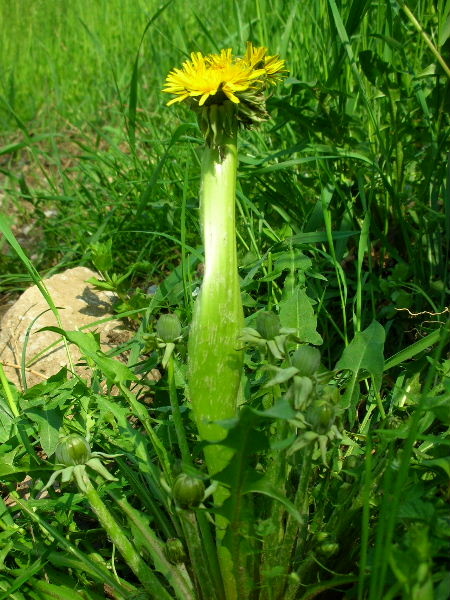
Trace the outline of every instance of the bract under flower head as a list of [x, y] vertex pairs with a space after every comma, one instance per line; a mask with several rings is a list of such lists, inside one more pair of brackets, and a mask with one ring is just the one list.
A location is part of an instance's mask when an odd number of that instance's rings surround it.
[[248, 102], [255, 105], [255, 99], [268, 85], [273, 84], [280, 80], [284, 67], [285, 61], [276, 56], [267, 56], [267, 49], [263, 47], [255, 48], [249, 41], [245, 57], [234, 57], [231, 49], [224, 49], [218, 54], [203, 55], [199, 52], [192, 53], [190, 60], [184, 62], [181, 69], [176, 68], [170, 72], [166, 79], [164, 92], [176, 95], [166, 104], [170, 105], [177, 102], [188, 101], [192, 108], [198, 108], [214, 104], [221, 105], [229, 101], [236, 105]]

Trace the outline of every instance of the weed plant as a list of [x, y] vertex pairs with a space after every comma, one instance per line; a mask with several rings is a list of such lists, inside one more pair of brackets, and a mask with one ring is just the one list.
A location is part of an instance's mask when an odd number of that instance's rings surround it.
[[[73, 377], [67, 369], [23, 392], [7, 381], [0, 364], [0, 600], [197, 599], [210, 600], [306, 600], [312, 598], [444, 600], [449, 598], [450, 361], [448, 312], [450, 227], [449, 104], [449, 2], [326, 0], [305, 3], [271, 0], [169, 2], [160, 6], [153, 2], [105, 0], [60, 3], [3, 0], [0, 56], [1, 182], [0, 293], [5, 300], [35, 281], [57, 314], [42, 276], [76, 265], [90, 265], [99, 271], [98, 286], [118, 293], [116, 312], [133, 327], [133, 339], [110, 355], [102, 353], [95, 335], [59, 329], [68, 345], [78, 345], [91, 372], [89, 380]], [[240, 404], [234, 417], [220, 422], [227, 435], [217, 445], [200, 439], [190, 405], [186, 348], [195, 299], [202, 282], [203, 251], [198, 215], [200, 156], [204, 141], [196, 120], [185, 108], [166, 108], [161, 90], [166, 74], [194, 51], [208, 53], [231, 47], [242, 56], [248, 39], [285, 58], [289, 74], [267, 101], [272, 120], [240, 137], [237, 194], [238, 277], [246, 325], [239, 336], [245, 359]], [[233, 458], [212, 477], [204, 461], [210, 450]], [[26, 495], [18, 493], [27, 475], [33, 482]], [[163, 376], [158, 382], [149, 375], [157, 367]], [[222, 547], [232, 556], [225, 569]], [[127, 365], [114, 357], [126, 350]]]

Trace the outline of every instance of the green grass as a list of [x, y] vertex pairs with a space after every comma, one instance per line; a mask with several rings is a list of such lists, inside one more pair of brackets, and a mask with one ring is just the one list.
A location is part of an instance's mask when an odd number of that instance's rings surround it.
[[[309, 472], [295, 451], [288, 460], [294, 465], [283, 489], [306, 515], [294, 571], [299, 579], [277, 579], [277, 563], [268, 565], [260, 598], [311, 598], [325, 586], [318, 598], [444, 600], [448, 597], [448, 519], [444, 513], [448, 494], [448, 333], [437, 328], [448, 321], [450, 226], [450, 80], [438, 60], [450, 63], [450, 2], [442, 0], [407, 3], [426, 35], [420, 33], [400, 1], [322, 0], [306, 3], [275, 0], [145, 2], [141, 0], [2, 0], [0, 7], [0, 208], [4, 233], [11, 225], [22, 247], [40, 274], [96, 263], [96, 252], [111, 240], [111, 263], [102, 275], [122, 277], [119, 311], [139, 310], [130, 367], [137, 363], [142, 349], [142, 314], [149, 321], [163, 311], [176, 311], [185, 327], [190, 321], [201, 253], [198, 217], [199, 154], [203, 142], [193, 115], [183, 107], [167, 107], [161, 90], [166, 74], [194, 51], [210, 52], [229, 47], [241, 53], [249, 39], [286, 59], [289, 75], [268, 100], [273, 119], [259, 129], [241, 133], [237, 200], [239, 271], [248, 326], [257, 310], [273, 310], [290, 322], [289, 299], [301, 288], [303, 341], [315, 343], [320, 334], [323, 368], [362, 361], [362, 372], [331, 380], [341, 391], [343, 441], [327, 440], [327, 468], [316, 449]], [[7, 565], [0, 577], [0, 592], [16, 600], [50, 598], [50, 583], [78, 590], [84, 599], [102, 597], [101, 578], [112, 563], [106, 533], [95, 539], [97, 525], [75, 487], [67, 519], [55, 493], [40, 518], [39, 542], [46, 558], [25, 560], [34, 545], [28, 532], [34, 505], [23, 511], [17, 530], [10, 509], [0, 507], [0, 558]], [[141, 433], [127, 429], [125, 404], [109, 416], [113, 403], [78, 387], [72, 392], [92, 413], [96, 449], [111, 451], [122, 443], [127, 457], [116, 472], [134, 507], [152, 515], [158, 536], [164, 540], [190, 528], [173, 513], [155, 466], [145, 471], [146, 451], [157, 466], [155, 449], [143, 451]], [[31, 463], [25, 444], [40, 444], [29, 397], [5, 395], [22, 414], [22, 426], [16, 436], [8, 437], [9, 417], [0, 419], [5, 464], [13, 465], [1, 478], [11, 489], [31, 467], [44, 482], [50, 466]], [[0, 239], [0, 298], [19, 292], [38, 276], [5, 237]], [[262, 389], [269, 376], [258, 368], [268, 360], [252, 350], [247, 355], [249, 403], [260, 411], [289, 392], [291, 379]], [[158, 434], [170, 457], [180, 458], [173, 427], [163, 419], [174, 396], [174, 380], [164, 381], [154, 391]], [[262, 502], [246, 536], [272, 540], [271, 508]], [[107, 575], [120, 594], [138, 583], [120, 560], [118, 578]], [[379, 372], [380, 354], [368, 328], [375, 319], [384, 327], [384, 365]], [[175, 379], [181, 401], [184, 374], [183, 349], [177, 354]], [[68, 414], [66, 381], [62, 381], [58, 415]], [[152, 301], [140, 291], [159, 283], [161, 292]], [[64, 550], [59, 559], [50, 553], [53, 536]], [[324, 543], [340, 545], [337, 554], [317, 550]], [[253, 419], [260, 433], [269, 436], [269, 424]], [[98, 376], [108, 379], [107, 362], [97, 364]], [[346, 455], [358, 456], [358, 465], [346, 469]], [[182, 411], [191, 448], [195, 434]], [[298, 487], [299, 472], [308, 475], [306, 489]], [[155, 353], [138, 370], [158, 364]], [[252, 464], [246, 448], [233, 449]], [[76, 560], [72, 579], [62, 573]], [[257, 467], [268, 469], [270, 452]], [[278, 507], [275, 518], [292, 519]], [[246, 432], [245, 414], [236, 431]], [[59, 508], [54, 522], [47, 511]], [[203, 535], [209, 526], [198, 517]], [[326, 592], [326, 580], [338, 591]], [[87, 425], [79, 415], [78, 431]], [[117, 438], [108, 433], [108, 418]], [[32, 590], [39, 579], [42, 591]]]

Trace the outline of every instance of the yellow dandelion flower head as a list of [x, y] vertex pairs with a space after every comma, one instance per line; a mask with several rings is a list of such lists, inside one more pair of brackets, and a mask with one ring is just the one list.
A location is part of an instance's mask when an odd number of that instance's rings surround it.
[[284, 70], [284, 61], [277, 56], [266, 56], [267, 48], [255, 48], [249, 41], [244, 58], [234, 57], [231, 49], [224, 49], [218, 54], [210, 54], [205, 56], [199, 52], [192, 53], [190, 59], [184, 62], [181, 68], [175, 68], [168, 74], [163, 91], [175, 95], [167, 104], [169, 105], [186, 100], [201, 108], [205, 104], [222, 104], [228, 100], [235, 104], [245, 101], [246, 93], [258, 93], [270, 84], [276, 83]]

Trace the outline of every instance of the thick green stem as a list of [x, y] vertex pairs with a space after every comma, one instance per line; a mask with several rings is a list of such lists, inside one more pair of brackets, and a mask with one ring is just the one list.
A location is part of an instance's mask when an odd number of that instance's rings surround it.
[[[226, 430], [214, 422], [235, 417], [242, 373], [243, 356], [238, 339], [244, 324], [237, 263], [235, 223], [235, 203], [237, 160], [237, 124], [225, 133], [223, 128], [217, 138], [221, 142], [205, 148], [202, 161], [200, 201], [201, 222], [205, 256], [203, 281], [200, 294], [195, 305], [189, 340], [189, 393], [195, 419], [201, 439], [212, 442], [220, 442], [226, 435]], [[227, 600], [238, 598], [233, 564], [230, 551], [221, 543], [228, 523], [224, 518], [218, 516], [216, 520], [219, 561]], [[218, 444], [205, 447], [205, 457], [209, 472], [212, 476], [227, 466], [233, 452]], [[214, 498], [216, 505], [220, 505], [229, 493], [220, 486]], [[220, 115], [218, 110], [217, 130], [221, 128]]]
[[[211, 422], [235, 417], [237, 401], [240, 386], [243, 360], [242, 353], [238, 348], [238, 337], [243, 327], [243, 313], [238, 274], [235, 229], [235, 199], [237, 160], [236, 131], [231, 135], [222, 137], [220, 146], [206, 147], [203, 154], [200, 205], [202, 230], [205, 258], [203, 283], [195, 306], [189, 341], [189, 392], [195, 419], [201, 438], [216, 443], [225, 437], [227, 430]], [[222, 447], [212, 446], [206, 449], [206, 460], [210, 474], [217, 472], [226, 466], [231, 455]]]
[[142, 584], [145, 589], [152, 597], [156, 597], [162, 600], [173, 600], [173, 597], [167, 592], [151, 569], [146, 564], [142, 559], [139, 553], [123, 532], [123, 528], [119, 525], [101, 499], [96, 490], [92, 485], [88, 477], [85, 473], [79, 473], [75, 472], [77, 483], [80, 490], [85, 496], [103, 528], [106, 532], [113, 543], [117, 548], [124, 560]]

